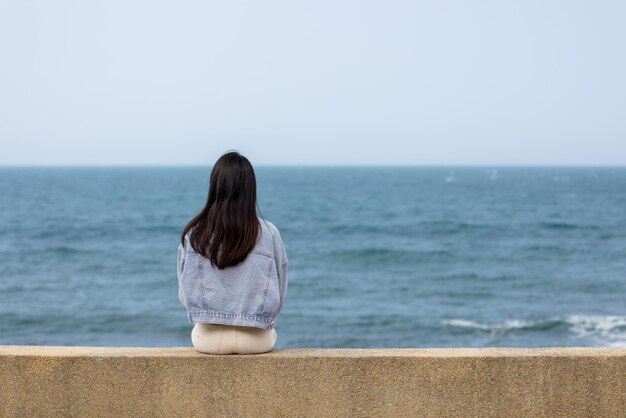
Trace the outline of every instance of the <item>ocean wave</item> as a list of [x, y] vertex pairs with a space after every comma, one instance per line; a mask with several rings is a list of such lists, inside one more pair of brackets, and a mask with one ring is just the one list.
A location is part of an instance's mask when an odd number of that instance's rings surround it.
[[71, 255], [84, 254], [93, 253], [93, 250], [87, 250], [83, 248], [72, 247], [72, 246], [61, 245], [57, 246], [50, 247], [45, 250], [46, 252], [51, 253], [58, 255]]
[[547, 229], [558, 230], [573, 230], [578, 229], [597, 230], [601, 228], [597, 225], [590, 225], [571, 223], [567, 222], [551, 221], [545, 221], [540, 224], [543, 228]]
[[565, 329], [575, 338], [585, 339], [604, 346], [626, 346], [626, 316], [608, 315], [562, 315], [540, 319], [512, 319], [497, 323], [482, 323], [475, 321], [463, 319], [446, 319], [439, 322], [443, 325], [451, 327], [488, 332], [492, 334], [505, 334], [520, 331], [555, 331], [559, 329]]
[[559, 324], [554, 321], [546, 321], [515, 319], [507, 320], [500, 323], [482, 323], [470, 320], [460, 319], [450, 319], [446, 320], [442, 320], [440, 324], [452, 327], [481, 330], [492, 332], [505, 332], [515, 330], [526, 329], [526, 330], [539, 328], [540, 329], [552, 328]]
[[570, 331], [580, 338], [590, 338], [605, 345], [614, 346], [626, 346], [626, 316], [617, 316], [613, 315], [605, 316], [570, 315], [565, 318], [566, 322], [570, 325]]
[[379, 247], [368, 247], [370, 248], [340, 250], [327, 254], [331, 257], [345, 261], [354, 261], [374, 264], [380, 262], [397, 263], [431, 259], [436, 258], [452, 258], [455, 254], [449, 251], [436, 249], [428, 250], [395, 249]]
[[456, 234], [478, 232], [499, 232], [503, 230], [503, 225], [484, 223], [477, 223], [453, 221], [436, 220], [434, 221], [421, 222], [417, 225], [425, 231], [442, 234]]
[[177, 225], [147, 225], [143, 226], [139, 226], [135, 227], [135, 231], [150, 233], [158, 233], [177, 234], [182, 232], [181, 226]]
[[433, 220], [416, 222], [408, 219], [405, 222], [393, 224], [388, 223], [378, 224], [332, 224], [327, 227], [328, 231], [334, 234], [368, 234], [398, 236], [413, 236], [426, 233], [431, 234], [446, 234], [453, 235], [467, 233], [496, 233], [504, 230], [504, 226], [498, 224], [480, 223], [476, 223], [448, 220]]

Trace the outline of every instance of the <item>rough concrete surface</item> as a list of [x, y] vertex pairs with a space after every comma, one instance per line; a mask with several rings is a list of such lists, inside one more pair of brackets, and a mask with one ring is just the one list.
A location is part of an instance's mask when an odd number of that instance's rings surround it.
[[417, 417], [443, 416], [466, 417], [626, 417], [626, 348], [473, 348], [439, 349], [396, 348], [382, 349], [278, 349], [259, 355], [209, 355], [197, 353], [193, 348], [171, 348], [0, 346], [0, 416], [139, 417], [147, 416], [264, 417]]

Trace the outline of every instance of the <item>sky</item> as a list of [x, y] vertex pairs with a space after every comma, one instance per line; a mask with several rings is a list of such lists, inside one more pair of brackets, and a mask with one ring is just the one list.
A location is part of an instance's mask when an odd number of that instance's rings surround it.
[[211, 165], [223, 152], [235, 148], [257, 165], [625, 165], [626, 159], [626, 1], [485, 1], [477, 0], [443, 1], [205, 1], [16, 1], [0, 0], [0, 165]]

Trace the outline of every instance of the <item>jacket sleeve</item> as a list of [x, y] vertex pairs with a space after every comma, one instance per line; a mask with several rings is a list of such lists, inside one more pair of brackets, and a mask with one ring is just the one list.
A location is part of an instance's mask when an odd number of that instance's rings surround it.
[[177, 265], [177, 272], [179, 292], [179, 300], [182, 305], [186, 307], [185, 299], [183, 291], [182, 280], [182, 273], [184, 269], [185, 259], [185, 253], [184, 248], [181, 243], [178, 248]]
[[278, 230], [274, 228], [274, 253], [278, 275], [280, 299], [279, 306], [279, 312], [282, 307], [286, 296], [288, 284], [288, 260], [286, 250], [280, 234]]

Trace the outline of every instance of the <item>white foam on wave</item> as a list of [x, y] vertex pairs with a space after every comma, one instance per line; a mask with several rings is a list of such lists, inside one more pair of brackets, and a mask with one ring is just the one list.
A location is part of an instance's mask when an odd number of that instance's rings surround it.
[[615, 346], [626, 346], [626, 316], [617, 316], [613, 315], [603, 316], [573, 315], [568, 315], [563, 318], [570, 326], [568, 330], [578, 337], [583, 338], [589, 338], [604, 345]]
[[503, 331], [515, 329], [520, 329], [529, 327], [537, 323], [534, 321], [523, 320], [517, 319], [507, 320], [501, 323], [493, 323], [491, 324], [481, 323], [469, 320], [459, 319], [451, 319], [447, 320], [442, 320], [441, 323], [450, 326], [464, 328], [470, 328], [491, 331]]
[[533, 329], [560, 323], [566, 325], [568, 331], [576, 338], [590, 340], [599, 345], [621, 347], [626, 345], [626, 316], [608, 315], [561, 315], [538, 320], [518, 319], [512, 319], [497, 323], [484, 323], [463, 319], [443, 319], [440, 324], [459, 328], [483, 330], [489, 332], [493, 335], [502, 334], [516, 330]]

